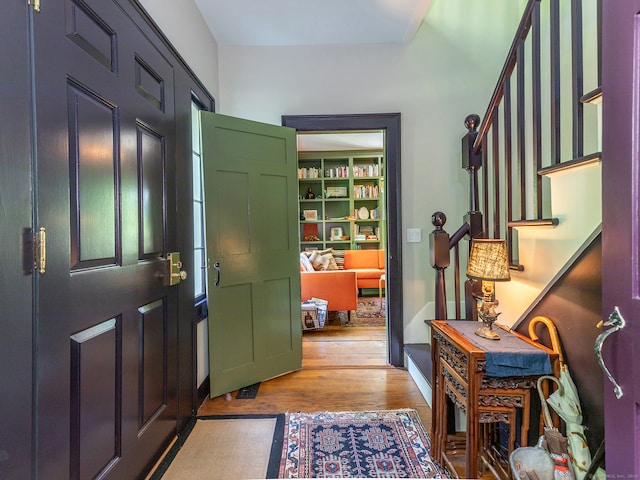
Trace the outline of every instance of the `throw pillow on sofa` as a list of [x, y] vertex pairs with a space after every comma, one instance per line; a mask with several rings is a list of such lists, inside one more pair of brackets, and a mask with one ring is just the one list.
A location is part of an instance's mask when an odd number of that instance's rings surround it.
[[300, 271], [303, 272], [313, 272], [314, 268], [310, 261], [308, 256], [305, 252], [301, 252], [300, 255]]
[[310, 254], [309, 259], [314, 269], [320, 271], [329, 269], [330, 260], [326, 256], [322, 255], [317, 251], [313, 250]]
[[318, 253], [329, 260], [329, 264], [327, 268], [327, 270], [338, 270], [339, 268], [336, 261], [334, 257], [334, 252], [333, 248], [327, 248], [329, 249], [322, 250], [318, 250]]

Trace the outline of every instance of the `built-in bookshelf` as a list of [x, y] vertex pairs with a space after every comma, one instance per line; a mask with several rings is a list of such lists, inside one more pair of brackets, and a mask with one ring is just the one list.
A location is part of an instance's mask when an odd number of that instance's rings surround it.
[[300, 242], [301, 250], [318, 248], [351, 249], [384, 248], [385, 240], [385, 210], [384, 157], [382, 152], [312, 152], [299, 153], [298, 169], [300, 218]]

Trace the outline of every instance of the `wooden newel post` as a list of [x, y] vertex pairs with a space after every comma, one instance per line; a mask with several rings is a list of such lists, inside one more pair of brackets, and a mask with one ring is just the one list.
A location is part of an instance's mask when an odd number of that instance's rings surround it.
[[444, 276], [444, 270], [450, 265], [449, 244], [449, 234], [442, 228], [446, 222], [446, 215], [441, 212], [435, 212], [432, 216], [432, 223], [435, 227], [435, 230], [431, 232], [429, 237], [430, 247], [430, 257], [431, 265], [436, 271], [435, 318], [441, 320], [447, 320], [446, 291]]

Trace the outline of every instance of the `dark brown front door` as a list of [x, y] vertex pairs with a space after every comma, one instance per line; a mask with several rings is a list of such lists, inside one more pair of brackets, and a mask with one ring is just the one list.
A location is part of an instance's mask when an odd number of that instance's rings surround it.
[[167, 57], [158, 50], [115, 0], [47, 0], [34, 18], [36, 134], [36, 226], [46, 228], [46, 272], [40, 275], [37, 294], [36, 355], [37, 389], [37, 429], [36, 460], [39, 479], [138, 478], [176, 430], [176, 344], [178, 286], [166, 286], [166, 254], [175, 248], [175, 167], [174, 70]]
[[3, 2], [0, 7], [2, 22], [2, 41], [0, 45], [0, 164], [0, 272], [0, 378], [2, 392], [0, 398], [0, 479], [32, 478], [31, 469], [32, 367], [31, 348], [33, 339], [32, 330], [32, 281], [30, 261], [31, 191], [30, 186], [31, 160], [28, 74], [29, 70], [28, 43], [28, 7], [26, 2]]
[[[604, 379], [606, 467], [607, 478], [637, 478], [640, 468], [640, 349], [640, 221], [638, 214], [640, 206], [640, 101], [640, 0], [618, 0], [603, 3], [603, 65], [602, 69], [603, 111], [603, 153], [602, 157], [603, 183], [603, 319], [607, 320], [616, 307], [627, 325], [606, 338], [603, 350], [603, 359], [614, 380], [619, 384], [621, 396], [615, 394], [613, 382]], [[604, 328], [617, 328], [612, 324]]]

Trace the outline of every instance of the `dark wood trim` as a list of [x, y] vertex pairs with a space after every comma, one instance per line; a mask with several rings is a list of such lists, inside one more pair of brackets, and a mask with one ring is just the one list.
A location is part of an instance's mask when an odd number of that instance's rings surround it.
[[[507, 77], [504, 87], [504, 104], [503, 111], [505, 166], [506, 213], [505, 220], [507, 225], [513, 220], [513, 211], [514, 207], [513, 194], [513, 159], [512, 150], [513, 146], [512, 137], [512, 110], [511, 87], [511, 80]], [[515, 258], [514, 237], [514, 233], [513, 229], [507, 226], [506, 238], [509, 261], [511, 264], [519, 260]]]
[[[500, 139], [498, 105], [496, 105], [492, 117], [493, 117], [492, 128], [492, 155], [494, 187], [493, 220], [494, 225], [493, 238], [501, 238], [501, 220], [502, 208], [500, 192], [501, 192], [500, 183], [500, 150], [499, 145]], [[488, 218], [488, 211], [486, 211], [487, 216]]]
[[561, 114], [560, 110], [561, 100], [560, 75], [561, 71], [560, 64], [560, 9], [559, 2], [549, 2], [550, 14], [550, 77], [551, 99], [550, 121], [551, 125], [550, 138], [551, 162], [552, 164], [561, 162]]
[[572, 155], [574, 159], [583, 156], [584, 152], [584, 105], [579, 101], [583, 93], [584, 75], [583, 34], [583, 25], [582, 4], [582, 0], [572, 0], [571, 5], [571, 36], [572, 44], [571, 48], [572, 54], [572, 88], [573, 92], [572, 103], [572, 110], [573, 146]]
[[540, 226], [556, 226], [560, 223], [558, 218], [552, 218], [544, 219], [540, 219], [526, 220], [521, 220], [509, 222], [509, 226], [512, 227]]
[[507, 55], [506, 60], [489, 103], [484, 117], [478, 131], [479, 133], [474, 146], [474, 152], [479, 152], [485, 135], [491, 124], [491, 114], [495, 106], [499, 104], [503, 96], [503, 91], [504, 79], [512, 74], [516, 64], [522, 66], [522, 62], [518, 60], [519, 54], [531, 26], [531, 18], [532, 12], [536, 7], [539, 8], [540, 0], [529, 0], [525, 8], [519, 25]]
[[[541, 77], [541, 36], [540, 5], [539, 3], [534, 6], [531, 15], [531, 44], [532, 56], [531, 60], [532, 66], [531, 76], [532, 88], [532, 105], [533, 127], [532, 131], [533, 143], [533, 153], [534, 171], [540, 170], [542, 166], [542, 122]], [[542, 177], [535, 177], [535, 198], [536, 214], [537, 218], [543, 217], [543, 190]]]
[[517, 62], [518, 66], [517, 73], [517, 140], [518, 156], [517, 161], [519, 170], [518, 174], [519, 186], [519, 209], [518, 216], [520, 220], [524, 219], [526, 215], [526, 202], [528, 189], [526, 179], [526, 151], [525, 128], [525, 116], [526, 112], [525, 101], [525, 58], [526, 60], [524, 40], [519, 43], [517, 53]]
[[387, 289], [389, 296], [388, 310], [389, 318], [387, 331], [389, 360], [393, 366], [403, 366], [404, 362], [403, 346], [404, 341], [402, 256], [402, 216], [401, 179], [401, 113], [383, 113], [379, 114], [306, 115], [282, 115], [282, 125], [294, 128], [300, 131], [326, 131], [383, 130], [387, 133], [385, 138], [386, 152], [386, 178], [387, 246]]
[[[489, 229], [489, 221], [490, 217], [489, 206], [489, 182], [488, 159], [488, 148], [483, 148], [481, 152], [482, 156], [482, 163], [485, 167], [482, 172], [483, 200], [481, 211], [484, 213], [483, 218], [483, 236], [487, 236]], [[488, 140], [485, 137], [483, 144], [486, 145]]]

